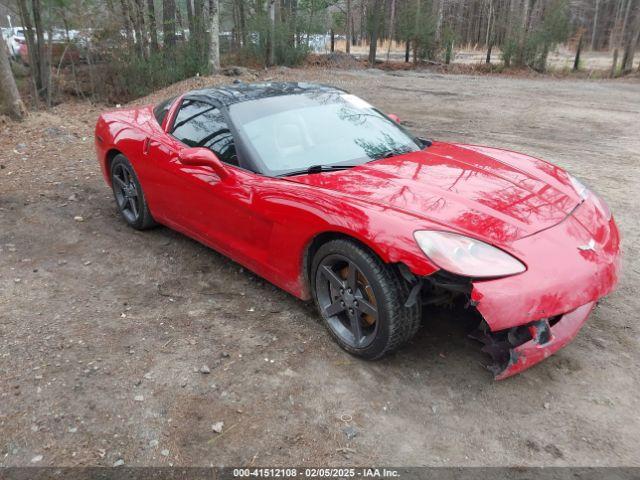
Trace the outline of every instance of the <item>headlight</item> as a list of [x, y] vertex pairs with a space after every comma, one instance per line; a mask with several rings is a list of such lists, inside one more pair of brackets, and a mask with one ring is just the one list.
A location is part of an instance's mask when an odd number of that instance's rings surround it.
[[569, 174], [567, 174], [576, 193], [584, 200], [591, 200], [607, 221], [611, 219], [612, 214], [606, 202], [598, 195], [585, 185], [579, 180], [573, 176]]
[[439, 231], [418, 231], [413, 234], [421, 249], [436, 265], [445, 270], [460, 275], [479, 278], [505, 276], [520, 273], [526, 270], [525, 265], [507, 253], [484, 242], [455, 233]]

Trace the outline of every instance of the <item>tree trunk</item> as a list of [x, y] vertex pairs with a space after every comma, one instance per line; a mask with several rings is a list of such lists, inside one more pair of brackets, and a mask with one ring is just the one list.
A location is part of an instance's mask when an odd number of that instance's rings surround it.
[[618, 57], [618, 48], [615, 48], [613, 54], [613, 60], [611, 69], [610, 74], [610, 78], [614, 78], [616, 74], [617, 69]]
[[195, 40], [197, 36], [197, 28], [195, 24], [193, 8], [192, 1], [190, 0], [186, 0], [187, 20], [190, 32], [190, 40]]
[[519, 66], [523, 66], [525, 62], [524, 53], [525, 55], [525, 45], [527, 41], [530, 6], [530, 0], [523, 0], [523, 11], [519, 44], [518, 53], [516, 57], [516, 64]]
[[437, 0], [438, 2], [437, 11], [436, 30], [435, 34], [436, 38], [436, 41], [440, 41], [441, 37], [441, 33], [443, 20], [444, 10], [444, 0]]
[[410, 46], [411, 42], [408, 38], [405, 43], [405, 63], [409, 63], [410, 59]]
[[22, 120], [27, 114], [26, 109], [22, 101], [18, 90], [15, 81], [10, 65], [10, 61], [3, 45], [0, 44], [0, 100], [3, 100], [6, 110], [13, 119], [18, 120]]
[[361, 45], [365, 42], [364, 41], [366, 34], [366, 25], [365, 4], [365, 0], [360, 0], [360, 31], [359, 40], [358, 44]]
[[270, 30], [268, 48], [267, 62], [266, 62], [268, 66], [273, 66], [276, 62], [276, 57], [275, 53], [276, 48], [275, 41], [275, 33], [276, 11], [276, 0], [269, 0], [269, 16]]
[[18, 4], [21, 18], [25, 29], [25, 34], [29, 56], [31, 84], [33, 91], [33, 101], [37, 104], [39, 98], [38, 89], [38, 84], [40, 76], [39, 69], [39, 61], [37, 60], [37, 52], [34, 35], [34, 30], [32, 24], [31, 15], [29, 11], [25, 0], [18, 0]]
[[386, 61], [389, 62], [390, 56], [390, 52], [391, 48], [394, 38], [395, 18], [396, 10], [396, 0], [391, 0], [391, 9], [390, 22], [389, 37], [389, 41], [386, 56]]
[[622, 71], [624, 74], [632, 72], [635, 50], [640, 40], [640, 13], [638, 17], [636, 30], [635, 35], [629, 35], [629, 38], [625, 45], [622, 63]]
[[194, 31], [192, 32], [194, 43], [198, 51], [198, 57], [205, 63], [207, 59], [207, 53], [205, 47], [206, 43], [205, 38], [206, 32], [203, 14], [204, 8], [203, 0], [194, 0], [193, 7], [193, 13], [194, 17], [193, 21], [194, 27]]
[[580, 33], [575, 57], [573, 67], [573, 71], [577, 71], [579, 70], [580, 58], [583, 40], [583, 33]]
[[624, 6], [624, 0], [619, 0], [615, 6], [615, 15], [612, 21], [612, 25], [610, 29], [609, 40], [609, 49], [611, 49], [616, 45], [619, 40], [618, 36], [619, 34], [619, 25], [621, 16], [621, 12]]
[[176, 41], [176, 9], [175, 0], [163, 0], [163, 49], [167, 52], [175, 47]]
[[595, 0], [595, 7], [593, 24], [592, 28], [591, 49], [592, 51], [596, 49], [596, 37], [598, 18], [599, 12], [599, 8], [600, 0]]
[[210, 15], [210, 34], [209, 57], [209, 62], [210, 70], [214, 73], [220, 70], [220, 59], [219, 36], [219, 0], [212, 0], [210, 4], [211, 8]]
[[39, 78], [37, 83], [39, 94], [45, 97], [49, 82], [49, 67], [44, 49], [45, 48], [44, 31], [41, 14], [41, 7], [40, 0], [32, 0], [32, 7], [34, 23], [37, 41], [36, 50], [37, 54], [36, 58], [31, 57], [32, 65], [37, 61], [39, 73]]
[[244, 0], [239, 0], [238, 3], [239, 25], [241, 41], [243, 47], [247, 47], [247, 38], [246, 19], [244, 3]]
[[128, 0], [121, 0], [121, 5], [124, 24], [124, 28], [127, 36], [127, 41], [132, 50], [135, 46], [136, 42], [136, 36], [139, 42], [139, 35], [137, 31], [135, 19], [131, 12], [131, 7]]
[[150, 32], [151, 50], [153, 52], [157, 52], [159, 48], [158, 40], [156, 19], [155, 12], [154, 0], [147, 0], [148, 19], [149, 31]]
[[493, 4], [491, 0], [489, 0], [489, 8], [488, 12], [487, 25], [485, 43], [486, 46], [489, 46], [491, 37], [493, 8]]
[[624, 18], [621, 31], [620, 40], [626, 44], [627, 38], [627, 29], [631, 4], [634, 0], [627, 0], [627, 1]]
[[346, 40], [346, 48], [345, 46], [346, 53], [350, 53], [351, 49], [351, 40], [352, 28], [351, 21], [352, 23], [351, 16], [352, 15], [351, 8], [351, 0], [346, 0], [346, 36], [345, 34]]
[[[422, 2], [421, 0], [417, 0], [416, 13], [415, 23], [413, 33], [413, 63], [415, 67], [418, 62], [418, 51], [419, 47], [418, 34], [420, 25]], [[439, 9], [442, 5], [442, 0], [438, 0]], [[436, 37], [438, 34], [436, 30]]]
[[370, 9], [368, 21], [369, 33], [369, 39], [370, 43], [369, 48], [368, 62], [371, 67], [375, 66], [377, 51], [377, 44], [379, 31], [380, 17], [380, 0], [370, 0]]
[[330, 51], [332, 54], [335, 50], [335, 33], [333, 28], [331, 28], [330, 33]]
[[492, 63], [491, 62], [491, 57], [493, 44], [492, 42], [488, 44], [485, 63], [488, 64]]
[[186, 33], [183, 19], [181, 10], [174, 0], [175, 10], [175, 22], [176, 26], [180, 29], [182, 37], [181, 36], [182, 41], [186, 40]]
[[147, 58], [147, 37], [145, 25], [144, 14], [144, 0], [135, 0], [135, 15], [136, 21], [138, 40], [139, 50], [143, 58]]

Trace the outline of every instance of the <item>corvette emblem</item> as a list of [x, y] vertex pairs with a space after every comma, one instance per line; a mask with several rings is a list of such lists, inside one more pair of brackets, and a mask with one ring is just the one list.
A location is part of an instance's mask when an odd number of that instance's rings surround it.
[[587, 245], [578, 246], [578, 249], [582, 251], [589, 251], [587, 250], [595, 251], [595, 240], [592, 238], [591, 238], [588, 243]]

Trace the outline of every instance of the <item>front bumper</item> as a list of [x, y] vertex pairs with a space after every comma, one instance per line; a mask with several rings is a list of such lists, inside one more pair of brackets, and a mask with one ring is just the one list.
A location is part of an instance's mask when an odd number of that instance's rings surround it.
[[[572, 341], [584, 324], [597, 302], [590, 302], [561, 316], [553, 326], [549, 326], [547, 319], [536, 323], [529, 328], [539, 334], [531, 333], [531, 339], [521, 344], [508, 349], [505, 363], [495, 365], [494, 371], [496, 380], [502, 380], [521, 372], [542, 361]], [[539, 333], [541, 323], [545, 334], [543, 339]]]
[[[620, 266], [620, 239], [617, 227], [612, 218], [608, 221], [598, 218], [589, 205], [581, 205], [576, 212], [554, 227], [529, 237], [514, 242], [513, 251], [527, 266], [527, 271], [521, 274], [499, 279], [473, 282], [471, 300], [485, 321], [488, 328], [478, 339], [485, 343], [485, 351], [499, 358], [499, 367], [494, 371], [497, 379], [503, 379], [520, 372], [541, 361], [569, 343], [576, 335], [588, 317], [596, 302], [614, 289], [618, 281]], [[536, 325], [548, 330], [542, 338], [536, 338]], [[500, 358], [506, 344], [508, 356]], [[522, 331], [528, 329], [530, 334], [523, 337]]]

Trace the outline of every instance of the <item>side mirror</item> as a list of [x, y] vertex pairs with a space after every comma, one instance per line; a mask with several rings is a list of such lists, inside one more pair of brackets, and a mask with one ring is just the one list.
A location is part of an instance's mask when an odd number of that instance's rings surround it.
[[206, 166], [212, 168], [217, 175], [222, 179], [223, 179], [229, 176], [229, 172], [215, 154], [209, 149], [202, 147], [194, 147], [192, 148], [186, 148], [180, 151], [179, 156], [179, 160], [182, 164], [192, 166]]
[[400, 124], [401, 122], [400, 118], [395, 114], [389, 114], [386, 116], [392, 120], [397, 123]]

